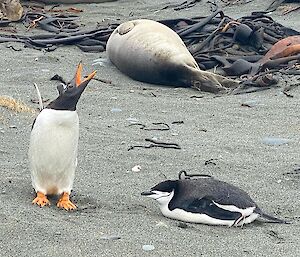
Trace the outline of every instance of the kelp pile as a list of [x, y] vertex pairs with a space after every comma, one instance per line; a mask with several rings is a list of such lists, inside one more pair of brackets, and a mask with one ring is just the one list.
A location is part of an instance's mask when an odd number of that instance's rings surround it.
[[[254, 12], [250, 15], [236, 19], [226, 16], [220, 9], [205, 17], [200, 17], [162, 20], [158, 21], [173, 29], [181, 37], [199, 65], [203, 70], [214, 69], [219, 73], [234, 78], [239, 78], [245, 82], [251, 77], [250, 84], [259, 78], [254, 84], [261, 86], [268, 86], [276, 83], [270, 74], [274, 71], [281, 71], [290, 74], [299, 74], [300, 52], [300, 33], [292, 29], [279, 24], [264, 12]], [[27, 47], [52, 51], [63, 45], [77, 45], [82, 51], [93, 52], [105, 51], [106, 43], [110, 35], [120, 23], [116, 22], [97, 24], [96, 28], [88, 30], [81, 27], [77, 22], [79, 10], [70, 8], [64, 12], [52, 10], [28, 10], [24, 16], [23, 22], [29, 31], [36, 27], [47, 32], [47, 34], [21, 35], [17, 33], [7, 34], [0, 34], [0, 42], [21, 42]], [[267, 75], [262, 77], [261, 73]]]
[[250, 15], [235, 20], [225, 15], [219, 10], [207, 17], [198, 17], [191, 19], [168, 20], [160, 21], [174, 30], [183, 40], [199, 65], [204, 70], [220, 67], [225, 75], [236, 77], [246, 74], [254, 75], [267, 69], [277, 69], [288, 66], [290, 73], [298, 73], [292, 67], [297, 68], [300, 60], [300, 33], [292, 29], [283, 26], [262, 12], [255, 12]]

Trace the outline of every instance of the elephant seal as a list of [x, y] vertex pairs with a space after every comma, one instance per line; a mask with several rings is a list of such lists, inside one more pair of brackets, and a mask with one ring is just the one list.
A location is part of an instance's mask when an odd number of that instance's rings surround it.
[[228, 91], [229, 88], [234, 88], [238, 86], [238, 82], [210, 72], [200, 70], [199, 66], [184, 44], [180, 37], [172, 30], [166, 26], [158, 22], [150, 20], [140, 19], [123, 23], [116, 28], [109, 38], [107, 44], [107, 53], [110, 60], [119, 70], [135, 80], [156, 84], [160, 84], [176, 86], [192, 87], [202, 91], [206, 91], [216, 93]]

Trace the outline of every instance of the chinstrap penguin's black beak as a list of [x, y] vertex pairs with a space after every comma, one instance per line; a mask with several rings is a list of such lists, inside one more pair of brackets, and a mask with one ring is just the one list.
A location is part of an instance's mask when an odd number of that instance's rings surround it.
[[151, 191], [144, 191], [146, 192], [142, 192], [141, 195], [144, 196], [149, 196], [154, 194], [156, 194]]

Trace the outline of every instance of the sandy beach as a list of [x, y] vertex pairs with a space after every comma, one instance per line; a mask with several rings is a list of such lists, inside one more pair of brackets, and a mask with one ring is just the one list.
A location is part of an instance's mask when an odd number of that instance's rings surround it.
[[[111, 84], [93, 80], [81, 97], [78, 107], [80, 122], [80, 132], [78, 162], [72, 197], [78, 208], [75, 212], [67, 212], [56, 207], [56, 199], [51, 197], [51, 207], [40, 208], [31, 204], [35, 194], [32, 187], [27, 155], [31, 125], [37, 113], [16, 113], [0, 106], [0, 256], [169, 256], [300, 256], [300, 204], [299, 175], [300, 157], [299, 153], [300, 133], [299, 107], [300, 87], [289, 92], [294, 97], [288, 97], [281, 92], [280, 86], [299, 83], [299, 76], [282, 77], [278, 88], [244, 95], [229, 95], [218, 97], [212, 94], [200, 92], [191, 89], [156, 86], [132, 80], [119, 72], [113, 65], [106, 61], [106, 53], [84, 53], [75, 46], [61, 47], [52, 52], [38, 51], [16, 43], [1, 43], [0, 48], [1, 53], [0, 64], [1, 75], [0, 86], [0, 95], [6, 95], [20, 100], [32, 108], [39, 107], [30, 101], [37, 98], [33, 83], [37, 83], [44, 99], [53, 99], [57, 97], [56, 82], [49, 79], [57, 73], [67, 79], [73, 78], [77, 63], [82, 60], [86, 74], [97, 68], [97, 78], [111, 81]], [[217, 227], [197, 224], [186, 224], [163, 217], [155, 200], [141, 197], [140, 193], [166, 179], [177, 179], [179, 170], [186, 170], [192, 173], [210, 174], [219, 179], [233, 184], [247, 191], [264, 211], [275, 216], [291, 221], [290, 225], [274, 224], [257, 221], [242, 228]], [[188, 10], [175, 11], [171, 9], [156, 11], [167, 5], [169, 1], [136, 1], [123, 0], [115, 2], [75, 6], [84, 10], [80, 18], [82, 23], [91, 27], [104, 19], [119, 19], [123, 21], [136, 18], [162, 19], [206, 15], [210, 14], [210, 4], [203, 0]], [[272, 1], [255, 0], [250, 3], [224, 7], [225, 14], [237, 18], [257, 10], [264, 10]], [[177, 143], [182, 149], [140, 148], [129, 149], [132, 145], [148, 145], [145, 139], [154, 137], [162, 141]], [[280, 10], [270, 14], [276, 21], [299, 30], [299, 11], [282, 16]], [[152, 128], [155, 121], [169, 124], [171, 130], [161, 131], [140, 129], [140, 126], [131, 126], [133, 120]], [[287, 139], [285, 144], [268, 144], [268, 138]], [[151, 245], [155, 248], [150, 251], [143, 250], [144, 245]], [[93, 60], [100, 58], [102, 65], [92, 65]], [[137, 172], [131, 171], [135, 165], [141, 165], [141, 170]], [[9, 45], [22, 50], [15, 52]], [[241, 106], [245, 102], [252, 107]]]

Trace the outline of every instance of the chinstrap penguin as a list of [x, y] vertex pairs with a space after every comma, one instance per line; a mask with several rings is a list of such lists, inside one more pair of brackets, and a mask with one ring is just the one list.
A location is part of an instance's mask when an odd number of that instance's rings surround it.
[[28, 154], [32, 180], [32, 184], [37, 194], [36, 198], [31, 202], [42, 207], [46, 205], [51, 205], [46, 195], [60, 195], [57, 207], [69, 210], [77, 209], [75, 204], [71, 202], [69, 198], [74, 180], [75, 171], [77, 164], [77, 153], [79, 133], [79, 119], [76, 110], [76, 106], [81, 95], [90, 81], [96, 75], [95, 71], [88, 75], [85, 79], [81, 80], [82, 64], [80, 63], [77, 68], [74, 79], [66, 85], [62, 84], [57, 87], [59, 95], [56, 99], [48, 104], [39, 114], [33, 123], [31, 132], [29, 150]]
[[264, 213], [246, 192], [237, 187], [222, 181], [217, 180], [208, 175], [189, 175], [184, 171], [180, 171], [178, 180], [166, 180], [152, 187], [150, 191], [144, 192], [141, 195], [155, 199], [159, 204], [160, 209], [163, 215], [170, 218], [186, 222], [207, 224], [212, 225], [242, 226], [252, 222], [260, 216], [275, 223], [289, 223]]

